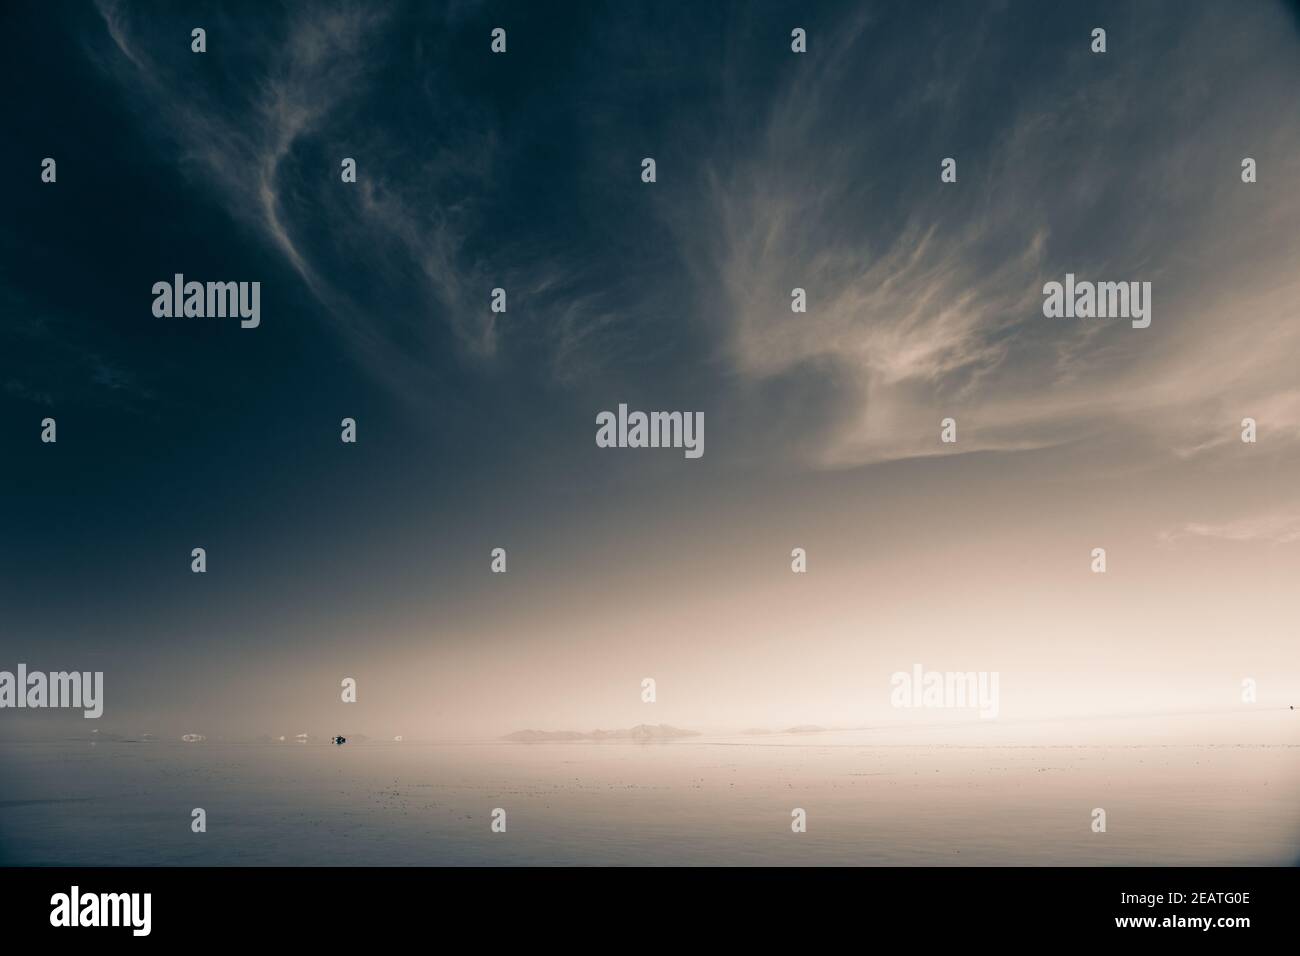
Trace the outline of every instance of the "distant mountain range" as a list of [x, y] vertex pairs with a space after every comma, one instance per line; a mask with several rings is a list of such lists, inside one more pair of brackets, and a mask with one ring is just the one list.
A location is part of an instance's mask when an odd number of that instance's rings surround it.
[[631, 728], [611, 731], [597, 730], [591, 732], [523, 730], [506, 735], [503, 739], [511, 741], [528, 743], [535, 742], [591, 740], [624, 740], [639, 741], [666, 740], [687, 737], [700, 736], [699, 732], [674, 727], [665, 724], [657, 725], [640, 724]]
[[[681, 728], [666, 724], [639, 724], [630, 728], [584, 732], [569, 730], [518, 730], [499, 739], [514, 742], [615, 741], [663, 741], [702, 736], [701, 732]], [[94, 729], [89, 739], [114, 743], [146, 743], [183, 741], [189, 743], [209, 741], [209, 736], [192, 732], [179, 738], [170, 734], [156, 736], [150, 733], [130, 734]], [[323, 745], [330, 742], [336, 734], [332, 729], [330, 734], [307, 733], [275, 735], [265, 733], [249, 738], [214, 738], [226, 742], [256, 742], [260, 744], [307, 743]], [[828, 733], [832, 728], [811, 724], [801, 724], [782, 729], [750, 728], [739, 731], [739, 735], [747, 737]], [[366, 743], [372, 740], [367, 734], [341, 733], [348, 743]], [[381, 736], [379, 742], [399, 742], [405, 738]], [[872, 729], [865, 727], [844, 727], [837, 730]], [[710, 736], [728, 736], [724, 733], [710, 732]]]
[[754, 728], [744, 730], [740, 733], [749, 736], [758, 736], [788, 734], [807, 734], [828, 732], [828, 728], [817, 725], [806, 724], [793, 726], [782, 730], [774, 731], [766, 729]]

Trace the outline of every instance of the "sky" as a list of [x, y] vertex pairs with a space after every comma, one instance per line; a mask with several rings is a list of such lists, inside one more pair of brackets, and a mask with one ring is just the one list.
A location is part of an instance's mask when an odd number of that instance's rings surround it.
[[[1300, 566], [1300, 110], [1300, 9], [1294, 4], [587, 3], [563, 11], [531, 3], [169, 4], [164, 10], [102, 0], [79, 5], [9, 4], [3, 14], [4, 213], [0, 235], [0, 669], [103, 670], [106, 731], [243, 735], [333, 731], [449, 737], [661, 723], [711, 730], [906, 721], [889, 703], [890, 674], [913, 668], [1000, 672], [1003, 719], [1240, 711], [1242, 679], [1257, 680], [1261, 714], [1300, 703], [1294, 588]], [[706, 453], [596, 447], [596, 415], [618, 407], [703, 412]], [[260, 281], [261, 323], [154, 316], [152, 285], [177, 273], [202, 281]], [[1079, 279], [1151, 282], [1152, 323], [1044, 317], [1043, 283]], [[0, 733], [86, 732], [79, 715], [6, 711]], [[190, 572], [192, 548], [206, 548], [208, 571]], [[357, 421], [357, 443], [339, 441], [343, 417]], [[357, 703], [339, 700], [343, 677], [357, 680]], [[807, 573], [791, 573], [791, 549], [806, 549]], [[40, 441], [43, 418], [57, 419], [57, 443]], [[507, 52], [491, 53], [492, 28], [507, 30]], [[42, 158], [57, 159], [57, 182], [41, 182]], [[340, 181], [342, 158], [357, 160], [357, 182]], [[1258, 441], [1241, 442], [1242, 418], [1257, 420]], [[943, 158], [957, 159], [957, 182], [940, 181]], [[207, 52], [191, 52], [192, 28], [207, 30]], [[807, 30], [807, 53], [791, 52], [793, 28]], [[944, 418], [956, 419], [957, 442], [939, 441]], [[1107, 573], [1090, 570], [1095, 547], [1107, 549]], [[806, 289], [807, 312], [791, 312], [793, 288]], [[489, 568], [496, 547], [508, 553], [507, 574]], [[1104, 55], [1089, 49], [1097, 26], [1108, 31]], [[1256, 160], [1257, 182], [1242, 182], [1242, 158]]]

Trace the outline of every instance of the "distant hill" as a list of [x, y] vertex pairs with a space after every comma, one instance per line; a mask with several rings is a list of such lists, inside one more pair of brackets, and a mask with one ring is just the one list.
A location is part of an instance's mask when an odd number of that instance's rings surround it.
[[580, 740], [628, 740], [637, 741], [664, 740], [698, 736], [698, 732], [674, 727], [665, 724], [657, 725], [640, 724], [628, 729], [608, 731], [598, 729], [592, 732], [523, 730], [506, 735], [503, 739], [515, 742], [575, 741]]
[[531, 742], [577, 740], [587, 739], [588, 735], [572, 731], [544, 731], [528, 729], [514, 732], [505, 736], [503, 739], [518, 742]]
[[790, 727], [777, 731], [760, 728], [753, 728], [742, 730], [741, 734], [747, 736], [762, 736], [786, 734], [810, 734], [827, 732], [828, 728], [818, 725], [804, 724]]

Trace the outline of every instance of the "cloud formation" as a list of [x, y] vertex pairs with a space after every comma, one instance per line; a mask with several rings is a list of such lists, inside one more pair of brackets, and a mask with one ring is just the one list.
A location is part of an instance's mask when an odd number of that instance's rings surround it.
[[[791, 76], [760, 112], [758, 130], [742, 147], [724, 150], [701, 182], [702, 221], [713, 226], [701, 242], [690, 224], [682, 240], [715, 268], [725, 294], [726, 354], [742, 380], [760, 385], [808, 369], [833, 370], [839, 400], [809, 410], [832, 418], [808, 423], [823, 434], [812, 461], [834, 467], [938, 454], [938, 422], [949, 414], [966, 423], [957, 451], [1017, 450], [1066, 442], [1107, 430], [1137, 430], [1151, 436], [1151, 447], [1184, 454], [1230, 440], [1242, 415], [1262, 415], [1276, 441], [1300, 438], [1290, 357], [1300, 346], [1297, 216], [1297, 128], [1273, 122], [1293, 95], [1294, 47], [1280, 8], [1235, 11], [1201, 8], [1186, 17], [1124, 24], [1124, 54], [1093, 58], [1076, 36], [1055, 32], [1041, 44], [1056, 68], [1003, 98], [979, 62], [995, 55], [981, 40], [1017, 28], [1014, 17], [988, 16], [970, 30], [888, 37], [899, 52], [881, 51], [887, 29], [868, 19], [847, 22], [817, 52], [816, 64]], [[1133, 331], [1126, 322], [1045, 319], [1041, 285], [1068, 272], [1093, 279], [1154, 281], [1153, 329]], [[930, 83], [881, 97], [881, 72], [930, 52]], [[1269, 171], [1260, 184], [1243, 185], [1238, 164], [1250, 154]], [[1230, 70], [1239, 83], [1230, 93], [1200, 86], [1217, 69]], [[958, 158], [959, 183], [941, 185], [939, 160]], [[808, 291], [808, 314], [790, 314], [793, 287]], [[898, 133], [920, 125], [915, 141]]]

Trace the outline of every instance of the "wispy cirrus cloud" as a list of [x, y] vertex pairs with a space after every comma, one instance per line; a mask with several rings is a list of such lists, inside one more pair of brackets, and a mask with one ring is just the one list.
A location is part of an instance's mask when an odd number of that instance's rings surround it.
[[1176, 528], [1161, 533], [1160, 540], [1165, 543], [1175, 543], [1198, 539], [1214, 539], [1232, 542], [1262, 542], [1280, 544], [1290, 544], [1300, 541], [1300, 511], [1287, 511], [1243, 518], [1223, 523], [1206, 523], [1190, 522]]
[[[1274, 439], [1300, 439], [1290, 360], [1300, 345], [1296, 193], [1276, 186], [1297, 176], [1298, 131], [1269, 119], [1294, 94], [1287, 72], [1294, 41], [1283, 32], [1263, 51], [1257, 41], [1284, 12], [1260, 7], [1246, 17], [1208, 9], [1156, 29], [1126, 23], [1124, 39], [1141, 57], [1092, 58], [1077, 38], [1054, 36], [1035, 49], [1054, 66], [1053, 80], [999, 91], [983, 78], [978, 58], [993, 54], [974, 39], [998, 28], [997, 17], [982, 18], [976, 31], [894, 38], [885, 50], [869, 17], [845, 23], [805, 70], [797, 63], [745, 142], [721, 146], [700, 186], [705, 238], [683, 228], [683, 244], [710, 262], [720, 279], [725, 327], [722, 350], [741, 381], [760, 387], [807, 370], [807, 429], [821, 435], [805, 452], [813, 465], [837, 467], [945, 453], [1044, 447], [1115, 429], [1144, 433], [1158, 454], [1185, 454], [1224, 443], [1245, 414], [1267, 420]], [[1083, 278], [1153, 281], [1156, 325], [1140, 332], [1122, 321], [1050, 320], [1041, 316], [1042, 284], [1069, 271]], [[894, 91], [880, 76], [922, 51], [930, 57], [930, 84]], [[1274, 186], [1242, 185], [1237, 163], [1247, 152], [1268, 156]], [[966, 423], [955, 448], [938, 445], [939, 419], [951, 415]], [[1231, 69], [1238, 84], [1231, 92], [1200, 89], [1218, 69]], [[940, 184], [939, 159], [958, 159], [959, 183]], [[808, 314], [790, 313], [793, 287], [808, 290]], [[835, 401], [815, 400], [829, 379], [835, 381]], [[1225, 143], [1222, 156], [1206, 152], [1205, 142]]]
[[[212, 92], [190, 75], [179, 77], [175, 61], [155, 55], [157, 25], [117, 0], [98, 0], [98, 6], [120, 58], [104, 65], [141, 103], [142, 117], [176, 142], [182, 157], [213, 185], [226, 208], [278, 250], [377, 377], [406, 397], [420, 398], [446, 370], [449, 351], [469, 369], [499, 357], [502, 328], [489, 307], [490, 289], [500, 286], [516, 292], [571, 282], [574, 271], [531, 247], [505, 247], [484, 208], [501, 139], [490, 112], [479, 108], [447, 81], [446, 67], [407, 34], [411, 26], [400, 8], [381, 3], [267, 7], [264, 33], [252, 33], [232, 20], [219, 19], [209, 27], [210, 43], [236, 45], [245, 76]], [[613, 321], [597, 290], [579, 291], [567, 301], [548, 299], [539, 342], [560, 384], [574, 380], [603, 352], [592, 340]], [[413, 68], [410, 94], [395, 102], [376, 74], [397, 59]], [[345, 155], [358, 159], [358, 182], [344, 187], [339, 184], [339, 160]], [[464, 13], [454, 4], [440, 14], [450, 23]], [[413, 122], [402, 124], [402, 110], [411, 110]]]
[[[701, 348], [676, 360], [708, 366], [710, 397], [737, 432], [761, 433], [779, 419], [781, 434], [763, 452], [815, 467], [839, 468], [941, 453], [1040, 449], [1116, 429], [1146, 433], [1161, 454], [1211, 454], [1246, 414], [1276, 440], [1300, 437], [1287, 356], [1300, 346], [1295, 193], [1276, 186], [1300, 175], [1298, 130], [1271, 118], [1288, 107], [1291, 35], [1270, 30], [1286, 13], [1264, 6], [1245, 13], [1200, 10], [1174, 23], [1122, 25], [1125, 46], [1143, 55], [1094, 58], [1076, 37], [1053, 34], [1015, 45], [1001, 42], [1016, 13], [966, 12], [967, 23], [893, 31], [886, 7], [866, 8], [815, 34], [812, 53], [777, 60], [758, 43], [770, 84], [738, 90], [747, 65], [729, 56], [667, 132], [637, 148], [659, 154], [665, 181], [648, 188], [621, 172], [663, 214], [694, 285], [637, 270], [636, 220], [615, 252], [568, 236], [554, 245], [543, 224], [524, 237], [502, 234], [497, 180], [512, 138], [426, 53], [409, 60], [401, 8], [373, 5], [269, 8], [265, 30], [250, 36], [213, 28], [222, 43], [238, 43], [246, 74], [217, 94], [178, 73], [134, 7], [98, 0], [118, 57], [108, 65], [232, 210], [285, 258], [375, 375], [405, 394], [422, 394], [449, 354], [469, 373], [509, 355], [545, 372], [548, 384], [577, 389], [611, 367], [634, 368], [659, 350]], [[1122, 322], [1045, 320], [1040, 313], [1042, 282], [1065, 274], [1154, 281], [1155, 326], [1135, 331]], [[411, 69], [412, 104], [390, 110], [379, 73], [394, 58]], [[506, 286], [528, 323], [493, 315], [487, 293]], [[1266, 178], [1245, 188], [1235, 165], [1246, 150], [1263, 159]], [[363, 170], [355, 187], [338, 188], [338, 157], [357, 154]], [[645, 86], [665, 85], [649, 55], [627, 66]], [[958, 446], [937, 444], [940, 418], [960, 420]], [[609, 162], [612, 154], [577, 143], [571, 163]], [[939, 159], [958, 159], [959, 183], [939, 183]], [[808, 313], [790, 313], [791, 288], [807, 289]], [[1234, 72], [1231, 92], [1205, 85], [1219, 69]], [[601, 123], [626, 119], [608, 103], [593, 109]]]

